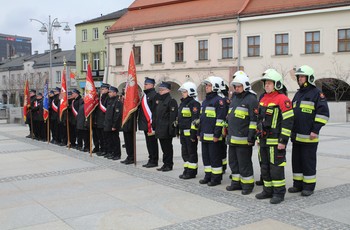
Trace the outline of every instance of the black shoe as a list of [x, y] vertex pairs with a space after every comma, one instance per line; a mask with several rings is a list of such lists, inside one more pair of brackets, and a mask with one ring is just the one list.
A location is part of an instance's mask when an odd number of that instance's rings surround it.
[[111, 153], [105, 158], [110, 159], [111, 159], [115, 157], [115, 155]]
[[185, 174], [181, 174], [181, 175], [178, 176], [180, 177], [178, 178], [183, 179], [184, 175]]
[[207, 185], [210, 186], [216, 186], [221, 184], [221, 182], [219, 181], [210, 181], [210, 183], [209, 181]]
[[198, 181], [200, 182], [198, 183], [203, 184], [209, 184], [207, 183], [211, 180], [205, 178]]
[[120, 160], [121, 158], [122, 157], [116, 155], [111, 158], [108, 159], [115, 160]]
[[186, 179], [191, 179], [196, 177], [196, 175], [194, 175], [184, 174], [181, 179], [188, 180]]
[[144, 166], [144, 167], [149, 168], [153, 168], [158, 166], [158, 164], [156, 163], [149, 163]]
[[268, 194], [263, 191], [263, 192], [256, 194], [255, 198], [256, 197], [258, 199], [265, 199], [272, 198], [272, 194]]
[[275, 196], [271, 198], [270, 203], [273, 204], [278, 204], [282, 202], [283, 200], [284, 202], [284, 198], [283, 197], [279, 197]]
[[314, 192], [310, 190], [302, 190], [301, 195], [302, 196], [309, 196], [313, 194]]
[[30, 134], [25, 137], [27, 138], [31, 138], [31, 134]]
[[96, 153], [99, 152], [99, 149], [95, 148], [92, 150], [92, 153]]
[[134, 162], [134, 160], [126, 159], [120, 162], [121, 163], [126, 164], [127, 165], [135, 163]]
[[263, 181], [259, 180], [260, 181], [256, 181], [255, 184], [258, 186], [263, 186], [264, 185]]
[[163, 171], [163, 170], [165, 167], [165, 165], [162, 166], [162, 167], [155, 169], [158, 171]]
[[89, 149], [87, 148], [83, 148], [82, 151], [85, 152], [89, 152]]
[[235, 185], [229, 185], [231, 186], [227, 186], [226, 189], [228, 191], [242, 190], [241, 186]]
[[97, 152], [96, 155], [99, 156], [103, 156], [104, 152]]
[[294, 187], [290, 187], [289, 189], [288, 187], [288, 192], [291, 193], [297, 193], [302, 191], [302, 189], [300, 188]]
[[252, 193], [252, 190], [242, 190], [241, 193], [243, 195], [248, 195]]

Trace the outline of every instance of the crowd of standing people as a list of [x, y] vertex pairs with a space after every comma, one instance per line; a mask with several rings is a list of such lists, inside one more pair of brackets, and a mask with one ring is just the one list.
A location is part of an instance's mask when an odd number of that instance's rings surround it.
[[[182, 97], [179, 105], [171, 96], [171, 83], [162, 81], [156, 93], [154, 79], [145, 77], [143, 95], [138, 109], [122, 127], [123, 93], [118, 95], [118, 89], [105, 83], [100, 86], [99, 105], [92, 114], [94, 154], [118, 161], [121, 157], [121, 146], [119, 132], [123, 132], [127, 157], [120, 163], [129, 164], [135, 163], [134, 150], [135, 127], [137, 122], [138, 129], [144, 132], [148, 154], [148, 162], [142, 166], [148, 168], [158, 167], [159, 157], [158, 141], [163, 153], [162, 159], [163, 163], [157, 170], [163, 172], [171, 171], [173, 167], [173, 138], [179, 137], [181, 145], [181, 155], [184, 162], [183, 171], [178, 177], [185, 180], [195, 178], [198, 172], [198, 143], [201, 143], [204, 176], [198, 183], [213, 186], [221, 184], [223, 174], [229, 165], [231, 182], [226, 188], [227, 191], [241, 190], [242, 195], [249, 195], [253, 190], [255, 185], [263, 185], [263, 191], [255, 195], [256, 199], [270, 199], [270, 204], [277, 204], [283, 201], [287, 190], [285, 181], [286, 147], [290, 139], [292, 143], [292, 156], [293, 186], [287, 189], [291, 194], [300, 192], [302, 196], [311, 196], [315, 190], [316, 176], [317, 149], [321, 127], [326, 124], [329, 118], [329, 110], [325, 96], [315, 85], [314, 71], [310, 66], [304, 65], [295, 71], [299, 89], [292, 100], [288, 98], [282, 75], [274, 69], [267, 69], [261, 78], [265, 92], [258, 98], [252, 89], [249, 78], [244, 71], [236, 71], [230, 84], [234, 90], [230, 96], [228, 87], [219, 76], [210, 76], [204, 80], [206, 96], [201, 104], [197, 99], [197, 86], [192, 82], [187, 82], [179, 87]], [[42, 95], [34, 90], [30, 90], [30, 103], [27, 121], [31, 132], [28, 136], [45, 142], [48, 138], [46, 130], [48, 124], [52, 135], [51, 143], [78, 149], [87, 152], [90, 144], [88, 119], [84, 116], [84, 103], [79, 90], [74, 89], [68, 93], [68, 111], [65, 116], [59, 117], [60, 97], [60, 88], [55, 88], [50, 94], [49, 122], [45, 122], [42, 116], [43, 106]], [[255, 182], [252, 161], [253, 146], [257, 145], [260, 168], [260, 180]], [[71, 127], [67, 133], [67, 123]]]

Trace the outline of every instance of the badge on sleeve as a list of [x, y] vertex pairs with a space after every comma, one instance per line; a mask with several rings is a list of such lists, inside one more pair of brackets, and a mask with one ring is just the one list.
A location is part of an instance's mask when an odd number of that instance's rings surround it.
[[224, 104], [222, 100], [219, 100], [219, 103], [222, 107], [223, 105]]
[[198, 108], [197, 107], [193, 107], [192, 111], [194, 112], [192, 113], [197, 113], [198, 112]]
[[324, 99], [325, 97], [324, 93], [321, 92], [320, 94], [320, 98]]
[[286, 100], [285, 103], [286, 108], [291, 108], [291, 102], [288, 100]]
[[175, 109], [175, 107], [171, 107], [171, 111], [174, 111]]

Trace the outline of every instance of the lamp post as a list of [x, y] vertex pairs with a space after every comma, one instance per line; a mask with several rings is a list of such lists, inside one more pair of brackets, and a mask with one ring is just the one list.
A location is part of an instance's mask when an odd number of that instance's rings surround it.
[[68, 33], [71, 30], [68, 24], [68, 22], [59, 22], [57, 17], [51, 21], [51, 17], [49, 14], [49, 19], [48, 23], [43, 22], [37, 19], [30, 19], [31, 23], [33, 21], [39, 22], [42, 25], [39, 31], [43, 34], [47, 33], [47, 41], [49, 45], [49, 76], [50, 88], [52, 88], [52, 48], [54, 43], [53, 36], [53, 31], [54, 29], [58, 29], [63, 26], [60, 24], [65, 24], [63, 30]]

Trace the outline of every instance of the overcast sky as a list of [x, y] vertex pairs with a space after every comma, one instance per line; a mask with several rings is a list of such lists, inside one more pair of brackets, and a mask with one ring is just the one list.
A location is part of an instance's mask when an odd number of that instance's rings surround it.
[[43, 22], [48, 23], [49, 19], [49, 15], [51, 15], [51, 19], [57, 18], [61, 22], [69, 22], [69, 25], [72, 30], [67, 34], [63, 31], [63, 27], [53, 33], [54, 37], [55, 43], [60, 43], [61, 49], [66, 50], [73, 49], [75, 44], [75, 24], [101, 16], [101, 14], [105, 15], [128, 7], [135, 0], [104, 0], [100, 1], [66, 0], [58, 0], [54, 1], [50, 0], [37, 0], [33, 1], [23, 0], [4, 1], [1, 3], [0, 24], [0, 33], [28, 37], [32, 37], [32, 52], [37, 51], [41, 53], [50, 48], [47, 42], [47, 34], [43, 35], [39, 32], [41, 24], [37, 22], [30, 22], [29, 18], [33, 18]]

